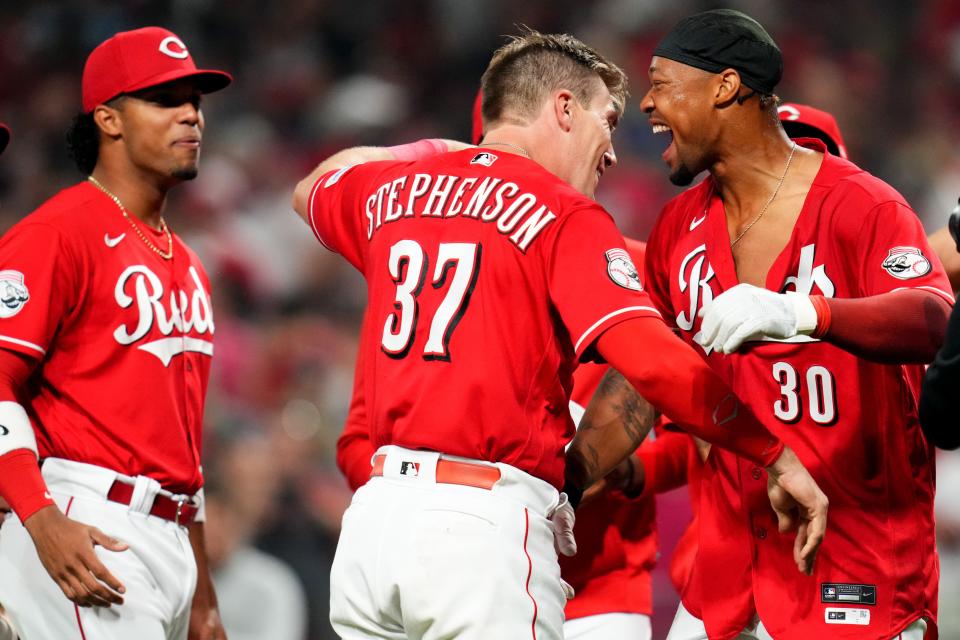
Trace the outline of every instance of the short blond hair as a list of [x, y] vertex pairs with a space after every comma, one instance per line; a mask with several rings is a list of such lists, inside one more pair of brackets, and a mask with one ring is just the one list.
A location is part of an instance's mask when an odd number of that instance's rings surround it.
[[484, 125], [500, 120], [506, 112], [526, 120], [534, 117], [549, 93], [559, 89], [570, 90], [582, 105], [588, 105], [595, 91], [593, 79], [598, 77], [603, 81], [610, 93], [619, 116], [623, 112], [628, 94], [626, 74], [617, 66], [576, 38], [568, 34], [544, 34], [528, 29], [521, 35], [511, 37], [510, 41], [495, 52], [481, 80], [482, 100], [481, 109]]

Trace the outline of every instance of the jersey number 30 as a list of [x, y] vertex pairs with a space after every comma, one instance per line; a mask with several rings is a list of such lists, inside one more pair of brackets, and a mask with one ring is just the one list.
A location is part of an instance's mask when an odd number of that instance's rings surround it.
[[[836, 400], [836, 387], [833, 376], [829, 370], [819, 364], [808, 368], [805, 376], [806, 388], [809, 401], [809, 416], [816, 423], [823, 426], [829, 426], [835, 423], [838, 416]], [[801, 382], [797, 371], [791, 364], [784, 362], [775, 362], [772, 372], [773, 377], [780, 386], [781, 398], [774, 403], [774, 415], [783, 422], [791, 423], [798, 420], [802, 412], [800, 394]]]
[[[452, 334], [465, 312], [476, 284], [481, 260], [482, 245], [473, 243], [440, 243], [431, 282], [433, 289], [443, 288], [450, 281], [446, 294], [433, 315], [423, 353], [424, 360], [450, 361], [449, 344]], [[429, 268], [429, 260], [421, 246], [414, 240], [401, 240], [391, 247], [388, 264], [390, 275], [396, 285], [394, 311], [387, 316], [382, 333], [382, 350], [390, 357], [399, 359], [407, 356], [413, 344], [420, 313], [418, 298], [423, 288]]]

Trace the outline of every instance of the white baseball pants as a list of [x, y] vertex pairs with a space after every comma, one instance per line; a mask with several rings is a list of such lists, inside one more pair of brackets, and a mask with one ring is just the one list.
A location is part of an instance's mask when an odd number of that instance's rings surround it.
[[647, 615], [632, 613], [609, 613], [589, 616], [566, 621], [564, 625], [564, 640], [651, 640], [652, 636], [651, 620]]
[[489, 640], [493, 638], [562, 640], [565, 602], [549, 516], [560, 500], [556, 488], [507, 464], [495, 464], [502, 474], [492, 489], [434, 482], [439, 454], [384, 446], [377, 454], [386, 454], [382, 477], [375, 477], [358, 490], [343, 517], [341, 534], [331, 572], [331, 624], [344, 640], [390, 639], [433, 640]]
[[41, 470], [56, 504], [69, 518], [93, 526], [130, 545], [125, 552], [110, 552], [96, 546], [96, 553], [107, 568], [125, 585], [124, 604], [110, 607], [78, 607], [68, 600], [41, 564], [29, 535], [16, 517], [11, 514], [0, 528], [0, 600], [23, 640], [183, 640], [187, 637], [192, 600], [198, 574], [186, 527], [147, 514], [160, 487], [156, 481], [142, 476], [137, 478], [131, 506], [108, 501], [105, 496], [118, 474], [105, 468], [58, 459], [46, 459]]
[[[681, 602], [666, 640], [708, 640], [703, 622], [688, 612]], [[920, 619], [909, 625], [906, 629], [891, 640], [923, 640], [927, 627], [926, 620]], [[772, 640], [772, 638], [758, 619], [754, 624], [743, 630], [736, 640]]]

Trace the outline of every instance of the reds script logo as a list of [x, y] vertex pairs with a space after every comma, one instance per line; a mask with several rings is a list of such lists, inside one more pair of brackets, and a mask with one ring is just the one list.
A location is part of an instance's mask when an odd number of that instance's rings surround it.
[[[202, 336], [214, 333], [213, 315], [209, 297], [194, 266], [189, 267], [189, 275], [196, 287], [191, 296], [182, 290], [169, 293], [169, 311], [164, 305], [164, 290], [162, 281], [145, 265], [134, 265], [127, 268], [121, 275], [115, 287], [115, 299], [119, 306], [125, 309], [135, 305], [138, 312], [137, 324], [132, 331], [124, 324], [115, 328], [113, 336], [120, 345], [130, 345], [144, 338], [151, 330], [155, 323], [161, 334], [168, 337], [143, 343], [137, 347], [157, 357], [167, 367], [173, 357], [186, 351], [213, 355], [212, 341], [186, 335], [193, 332]], [[132, 285], [134, 296], [127, 294], [128, 285]]]
[[712, 266], [707, 260], [705, 244], [701, 244], [685, 256], [680, 265], [679, 286], [681, 293], [689, 293], [689, 305], [687, 310], [679, 313], [676, 318], [677, 326], [684, 331], [691, 331], [697, 318], [697, 313], [701, 307], [712, 303], [714, 295], [709, 281], [714, 278], [715, 274]]

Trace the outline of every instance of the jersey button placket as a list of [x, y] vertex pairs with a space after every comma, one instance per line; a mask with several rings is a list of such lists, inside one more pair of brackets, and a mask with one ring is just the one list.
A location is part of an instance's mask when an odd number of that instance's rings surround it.
[[755, 480], [760, 480], [762, 477], [762, 470], [758, 467], [753, 467], [751, 470], [751, 477]]
[[762, 527], [758, 527], [756, 530], [756, 537], [760, 540], [765, 540], [767, 536], [767, 532], [766, 528]]

